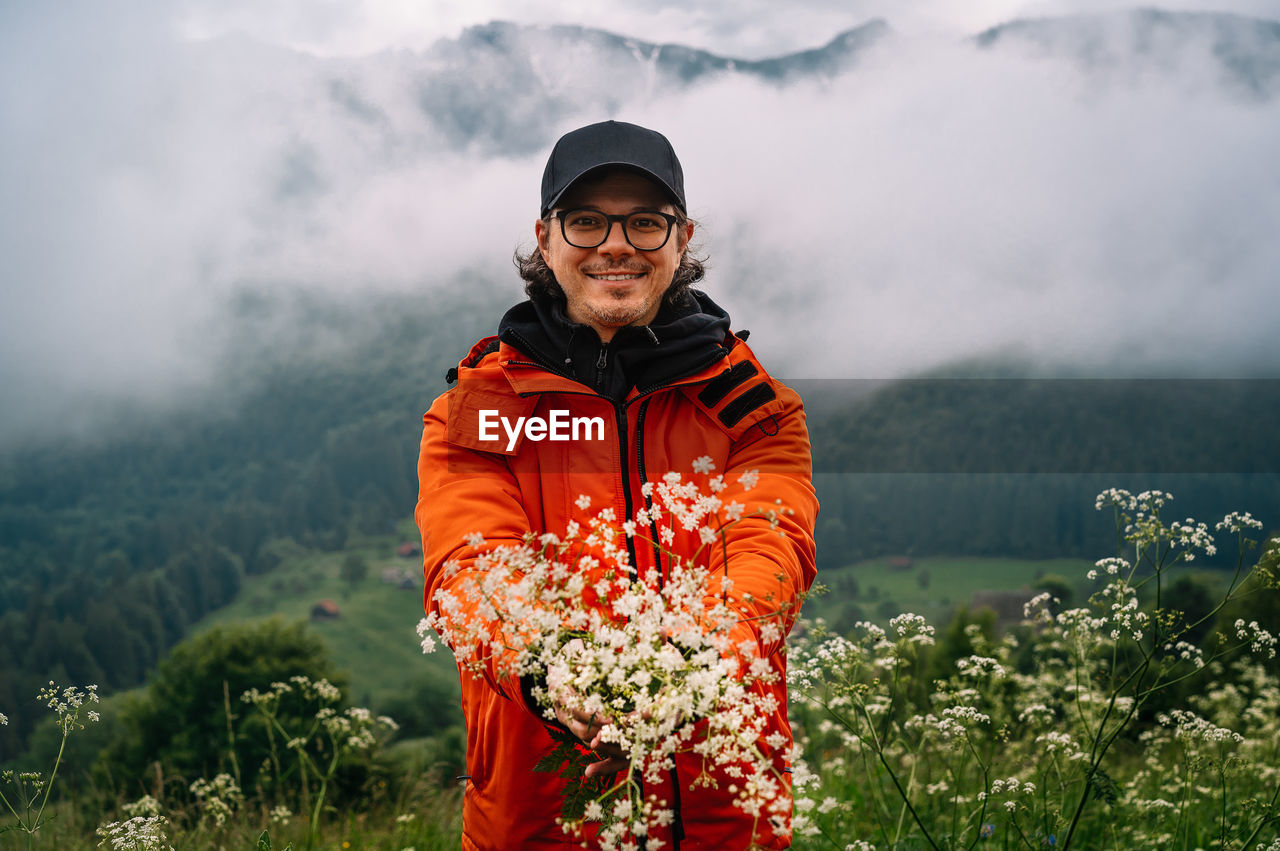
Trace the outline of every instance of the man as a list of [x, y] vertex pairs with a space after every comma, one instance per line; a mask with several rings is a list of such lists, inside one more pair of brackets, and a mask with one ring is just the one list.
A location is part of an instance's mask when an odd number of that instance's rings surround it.
[[[727, 313], [691, 285], [702, 278], [703, 265], [688, 252], [695, 227], [687, 212], [681, 165], [664, 135], [630, 124], [608, 121], [565, 134], [552, 150], [543, 177], [536, 249], [517, 259], [529, 298], [502, 317], [498, 335], [480, 341], [449, 376], [459, 384], [436, 400], [424, 418], [416, 518], [423, 536], [427, 608], [432, 611], [438, 590], [454, 590], [475, 568], [476, 552], [465, 539], [478, 532], [489, 546], [519, 543], [527, 533], [560, 532], [611, 507], [621, 522], [649, 503], [641, 485], [671, 471], [690, 473], [695, 459], [708, 456], [729, 483], [751, 469], [756, 486], [723, 493], [753, 509], [790, 508], [777, 526], [751, 515], [730, 529], [725, 568], [718, 549], [712, 562], [734, 581], [728, 601], [743, 617], [734, 638], [746, 640], [777, 673], [785, 673], [784, 641], [799, 599], [814, 579], [813, 529], [817, 510], [803, 409], [796, 394], [768, 376], [740, 337], [731, 333]], [[459, 667], [468, 740], [463, 847], [469, 849], [579, 847], [556, 825], [563, 781], [531, 769], [554, 746], [540, 709], [498, 658], [479, 672]], [[733, 806], [727, 778], [715, 789], [689, 787], [699, 770], [699, 757], [680, 753], [666, 783], [644, 791], [676, 812], [673, 822], [646, 838], [647, 847], [692, 849], [781, 848], [789, 845], [789, 825], [755, 819]], [[778, 700], [764, 748], [787, 779], [790, 740], [784, 679], [769, 686]], [[628, 537], [628, 558], [639, 574], [665, 575], [671, 559], [657, 548]], [[591, 746], [604, 719], [556, 708], [560, 725]], [[569, 440], [552, 440], [545, 425], [558, 417], [600, 424]], [[613, 772], [623, 763], [599, 746], [592, 774]], [[691, 553], [698, 545], [694, 532], [679, 532], [670, 550]], [[509, 425], [542, 421], [539, 430]]]

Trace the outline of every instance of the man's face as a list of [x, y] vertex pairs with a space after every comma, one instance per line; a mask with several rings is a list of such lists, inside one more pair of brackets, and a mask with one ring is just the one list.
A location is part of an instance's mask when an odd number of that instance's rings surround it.
[[[693, 225], [676, 226], [664, 247], [651, 251], [637, 251], [626, 239], [620, 222], [615, 222], [605, 242], [594, 248], [578, 248], [566, 243], [554, 210], [548, 225], [540, 220], [534, 226], [541, 254], [567, 297], [567, 310], [570, 320], [592, 326], [606, 343], [621, 326], [649, 324], [657, 315], [663, 295], [670, 285], [693, 230]], [[625, 170], [611, 170], [578, 182], [560, 199], [556, 211], [588, 207], [614, 216], [649, 209], [674, 214], [674, 208], [656, 183], [637, 173]]]

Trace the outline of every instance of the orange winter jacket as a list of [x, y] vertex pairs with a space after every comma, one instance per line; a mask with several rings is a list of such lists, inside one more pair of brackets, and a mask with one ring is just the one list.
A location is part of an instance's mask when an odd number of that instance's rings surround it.
[[[518, 544], [529, 531], [563, 533], [571, 520], [584, 526], [602, 508], [612, 506], [618, 518], [630, 517], [646, 504], [640, 486], [670, 471], [689, 473], [696, 458], [709, 456], [731, 486], [719, 496], [746, 504], [748, 512], [781, 504], [792, 511], [772, 530], [765, 519], [748, 518], [732, 528], [727, 549], [732, 603], [745, 617], [738, 629], [757, 641], [759, 655], [785, 676], [784, 638], [763, 639], [747, 617], [770, 614], [795, 602], [815, 578], [814, 526], [817, 512], [808, 435], [801, 401], [793, 391], [768, 376], [744, 341], [729, 333], [710, 365], [659, 386], [632, 388], [623, 399], [608, 399], [546, 362], [494, 337], [480, 341], [458, 367], [456, 386], [435, 400], [425, 417], [419, 464], [420, 494], [415, 514], [423, 539], [426, 608], [432, 612], [436, 591], [454, 588], [475, 565], [475, 553], [464, 540], [479, 531], [490, 545]], [[463, 849], [581, 848], [557, 826], [563, 780], [531, 769], [554, 746], [538, 707], [527, 702], [519, 681], [494, 657], [480, 674], [459, 667], [467, 743]], [[700, 766], [694, 754], [678, 754], [676, 768], [661, 789], [644, 788], [676, 811], [675, 822], [657, 837], [662, 848], [705, 849], [786, 848], [790, 843], [789, 824], [775, 831], [733, 807], [727, 789], [689, 788]], [[512, 440], [502, 428], [480, 428], [480, 416], [551, 418], [553, 410], [604, 421], [603, 439], [535, 440], [522, 433]], [[768, 748], [786, 781], [790, 735], [784, 677], [772, 688], [778, 704], [769, 725], [776, 747]], [[664, 560], [649, 544], [634, 546], [632, 558], [641, 576]], [[692, 532], [678, 534], [673, 551], [692, 552], [697, 546]], [[748, 470], [759, 471], [757, 485], [743, 492], [736, 475]], [[462, 569], [446, 575], [445, 562], [454, 560]], [[590, 509], [579, 509], [577, 498], [590, 496]], [[711, 566], [723, 567], [718, 548]], [[795, 610], [783, 622], [789, 630]]]

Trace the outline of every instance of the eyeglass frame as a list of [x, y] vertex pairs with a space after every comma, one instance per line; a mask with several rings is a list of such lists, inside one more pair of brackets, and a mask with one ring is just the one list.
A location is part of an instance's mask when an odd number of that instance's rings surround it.
[[[657, 210], [646, 209], [624, 214], [611, 215], [592, 207], [576, 207], [565, 210], [554, 211], [552, 215], [559, 220], [562, 237], [568, 245], [581, 249], [594, 249], [607, 242], [615, 222], [621, 225], [624, 238], [628, 244], [637, 251], [651, 252], [661, 250], [669, 241], [675, 226], [680, 220], [678, 216]], [[607, 218], [606, 230], [601, 240], [593, 245], [585, 246], [570, 241], [565, 230], [565, 217], [570, 214], [584, 211], [595, 213]], [[665, 237], [660, 244], [652, 248], [641, 248], [632, 242], [626, 226], [626, 220], [633, 216], [643, 214], [657, 216], [666, 221], [668, 226]]]

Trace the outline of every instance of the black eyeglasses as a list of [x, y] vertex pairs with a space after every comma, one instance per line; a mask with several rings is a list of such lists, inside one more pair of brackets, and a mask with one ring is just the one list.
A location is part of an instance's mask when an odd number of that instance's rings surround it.
[[653, 251], [662, 248], [668, 240], [673, 227], [678, 220], [675, 215], [653, 210], [642, 210], [623, 215], [610, 215], [588, 207], [569, 210], [556, 211], [555, 216], [559, 219], [563, 238], [570, 246], [587, 249], [597, 247], [606, 241], [615, 222], [620, 223], [626, 240], [634, 248], [641, 251]]

